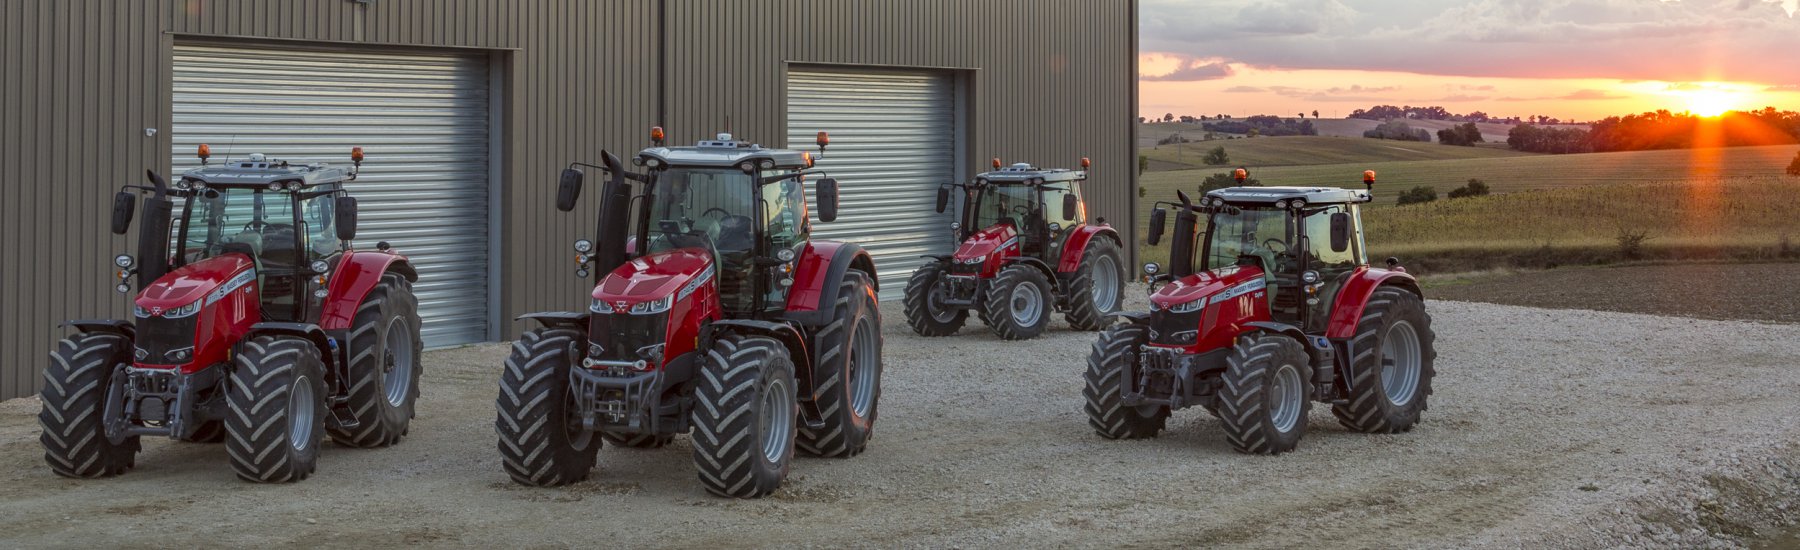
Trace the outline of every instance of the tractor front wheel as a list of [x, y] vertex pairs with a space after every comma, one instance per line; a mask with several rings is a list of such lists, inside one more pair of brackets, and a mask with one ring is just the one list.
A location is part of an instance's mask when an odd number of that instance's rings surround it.
[[1397, 433], [1409, 431], [1416, 425], [1432, 391], [1431, 383], [1434, 376], [1434, 334], [1422, 300], [1417, 294], [1393, 287], [1381, 287], [1374, 292], [1365, 306], [1351, 343], [1354, 356], [1350, 360], [1349, 386], [1350, 392], [1348, 405], [1333, 405], [1333, 413], [1343, 426], [1367, 433]]
[[794, 366], [784, 345], [769, 337], [728, 334], [718, 337], [701, 365], [693, 412], [693, 456], [698, 475], [707, 491], [718, 496], [737, 498], [758, 498], [774, 492], [786, 477], [793, 459], [798, 415]]
[[542, 487], [562, 486], [587, 479], [603, 440], [584, 428], [577, 417], [570, 387], [570, 370], [586, 338], [582, 332], [570, 329], [537, 329], [526, 332], [513, 345], [504, 365], [497, 403], [496, 428], [503, 469], [516, 482], [523, 485]]
[[922, 336], [946, 336], [955, 334], [965, 323], [969, 313], [966, 309], [946, 305], [942, 302], [949, 292], [945, 271], [940, 264], [927, 264], [917, 269], [908, 281], [904, 298], [904, 310], [908, 324], [914, 332]]
[[1088, 368], [1085, 376], [1086, 386], [1083, 393], [1086, 403], [1084, 408], [1091, 425], [1099, 435], [1111, 439], [1137, 439], [1156, 437], [1164, 428], [1171, 411], [1165, 406], [1133, 407], [1123, 405], [1123, 395], [1126, 389], [1135, 388], [1136, 380], [1130, 373], [1135, 372], [1140, 350], [1148, 341], [1146, 328], [1140, 325], [1122, 324], [1104, 330], [1094, 345], [1088, 359]]
[[877, 301], [870, 279], [862, 272], [850, 271], [841, 284], [832, 322], [817, 333], [814, 339], [818, 359], [815, 379], [823, 379], [815, 387], [813, 399], [821, 411], [825, 425], [821, 430], [801, 429], [797, 445], [807, 453], [817, 456], [846, 458], [857, 455], [865, 449], [876, 420], [882, 370], [882, 341]]
[[348, 406], [356, 424], [352, 427], [329, 425], [328, 431], [334, 441], [350, 446], [367, 448], [394, 445], [407, 433], [419, 391], [422, 345], [419, 335], [420, 320], [417, 314], [417, 301], [407, 280], [396, 274], [387, 274], [381, 283], [369, 292], [357, 309], [349, 336]]
[[61, 340], [51, 354], [51, 364], [45, 371], [39, 418], [42, 429], [40, 441], [45, 450], [45, 460], [56, 475], [74, 478], [97, 478], [118, 475], [133, 467], [140, 444], [139, 436], [130, 436], [115, 444], [105, 435], [105, 414], [107, 397], [118, 365], [131, 363], [131, 342], [118, 333], [86, 332]]
[[1022, 340], [1034, 338], [1040, 335], [1046, 327], [1050, 316], [1052, 287], [1046, 275], [1035, 267], [1021, 263], [1015, 263], [1002, 269], [992, 281], [985, 299], [986, 319], [994, 334], [1005, 340]]
[[1069, 308], [1065, 316], [1070, 325], [1077, 330], [1099, 330], [1105, 326], [1105, 316], [1119, 311], [1124, 293], [1124, 264], [1119, 246], [1109, 238], [1096, 237], [1087, 246], [1074, 277], [1069, 286]]
[[227, 433], [227, 451], [236, 475], [247, 481], [265, 483], [293, 482], [303, 480], [315, 471], [327, 413], [323, 365], [317, 348], [308, 340], [290, 336], [259, 336], [243, 343], [241, 352], [237, 356], [228, 394]]
[[1309, 357], [1300, 342], [1286, 335], [1259, 332], [1240, 337], [1228, 355], [1223, 387], [1218, 394], [1218, 415], [1222, 422], [1228, 439], [1237, 450], [1244, 453], [1270, 455], [1283, 453], [1294, 449], [1306, 430], [1311, 403], [1310, 388], [1311, 373]]

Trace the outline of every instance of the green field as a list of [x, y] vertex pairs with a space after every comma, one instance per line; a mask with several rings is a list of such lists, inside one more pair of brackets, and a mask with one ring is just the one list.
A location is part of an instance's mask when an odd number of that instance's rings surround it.
[[[1451, 160], [1506, 158], [1534, 155], [1497, 147], [1459, 147], [1428, 143], [1341, 137], [1289, 136], [1227, 140], [1217, 140], [1160, 146], [1142, 149], [1139, 153], [1151, 158], [1151, 171], [1202, 169], [1227, 170], [1241, 165], [1259, 173], [1261, 167], [1334, 164], [1365, 162]], [[1216, 167], [1206, 166], [1202, 160], [1207, 152], [1217, 147], [1224, 147], [1230, 159], [1230, 165]]]

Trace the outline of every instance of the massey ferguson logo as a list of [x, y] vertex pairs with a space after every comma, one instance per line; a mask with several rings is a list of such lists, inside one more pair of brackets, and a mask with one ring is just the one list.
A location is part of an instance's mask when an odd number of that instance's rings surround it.
[[624, 301], [615, 302], [615, 309], [619, 311], [624, 311], [628, 309], [628, 302]]
[[163, 307], [151, 307], [151, 316], [160, 316], [163, 312]]

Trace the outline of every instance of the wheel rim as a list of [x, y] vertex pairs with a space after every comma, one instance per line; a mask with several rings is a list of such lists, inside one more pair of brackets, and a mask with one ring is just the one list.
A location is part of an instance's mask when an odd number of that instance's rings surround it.
[[876, 366], [880, 358], [875, 350], [875, 338], [869, 323], [858, 322], [854, 331], [849, 349], [850, 381], [853, 389], [852, 402], [852, 410], [858, 418], [866, 418], [874, 404], [876, 387], [879, 377]]
[[290, 420], [289, 435], [290, 444], [295, 451], [307, 450], [311, 442], [317, 405], [313, 387], [308, 378], [303, 376], [297, 378], [289, 394], [288, 415]]
[[956, 312], [943, 304], [944, 300], [949, 292], [948, 283], [940, 279], [937, 283], [933, 284], [927, 295], [927, 312], [934, 321], [941, 323], [947, 323], [953, 320]]
[[1391, 403], [1404, 406], [1412, 400], [1417, 392], [1422, 366], [1419, 340], [1416, 329], [1406, 321], [1399, 321], [1389, 327], [1382, 345], [1382, 354], [1381, 381], [1384, 393]]
[[1109, 255], [1096, 256], [1091, 275], [1093, 285], [1092, 294], [1094, 306], [1098, 312], [1112, 312], [1118, 303], [1119, 287], [1119, 278], [1118, 267]]
[[410, 391], [416, 368], [412, 331], [402, 317], [394, 317], [388, 325], [386, 331], [382, 370], [383, 390], [390, 407], [402, 407], [410, 397]]
[[791, 390], [786, 381], [777, 379], [769, 381], [764, 391], [757, 424], [763, 436], [762, 451], [765, 459], [770, 462], [779, 462], [788, 450], [790, 437], [794, 427], [794, 401]]
[[1037, 285], [1027, 282], [1021, 282], [1012, 290], [1009, 300], [1012, 318], [1021, 326], [1031, 326], [1036, 324], [1042, 312], [1042, 294]]
[[585, 429], [579, 415], [579, 409], [572, 393], [568, 397], [565, 407], [565, 424], [564, 429], [566, 439], [569, 443], [570, 448], [581, 450], [587, 449], [594, 439], [595, 434]]
[[1302, 393], [1303, 387], [1299, 372], [1295, 366], [1284, 364], [1278, 368], [1272, 378], [1269, 390], [1270, 401], [1268, 405], [1272, 424], [1277, 432], [1286, 433], [1292, 430], [1299, 420], [1304, 398]]

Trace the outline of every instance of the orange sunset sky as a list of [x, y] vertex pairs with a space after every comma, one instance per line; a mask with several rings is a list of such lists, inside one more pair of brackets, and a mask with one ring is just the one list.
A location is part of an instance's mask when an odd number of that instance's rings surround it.
[[1455, 113], [1483, 111], [1492, 116], [1546, 116], [1578, 121], [1662, 109], [1710, 115], [1729, 109], [1800, 109], [1800, 0], [1144, 0], [1141, 4], [1140, 115], [1292, 115], [1317, 110], [1323, 118], [1341, 117], [1376, 104], [1442, 106]]

